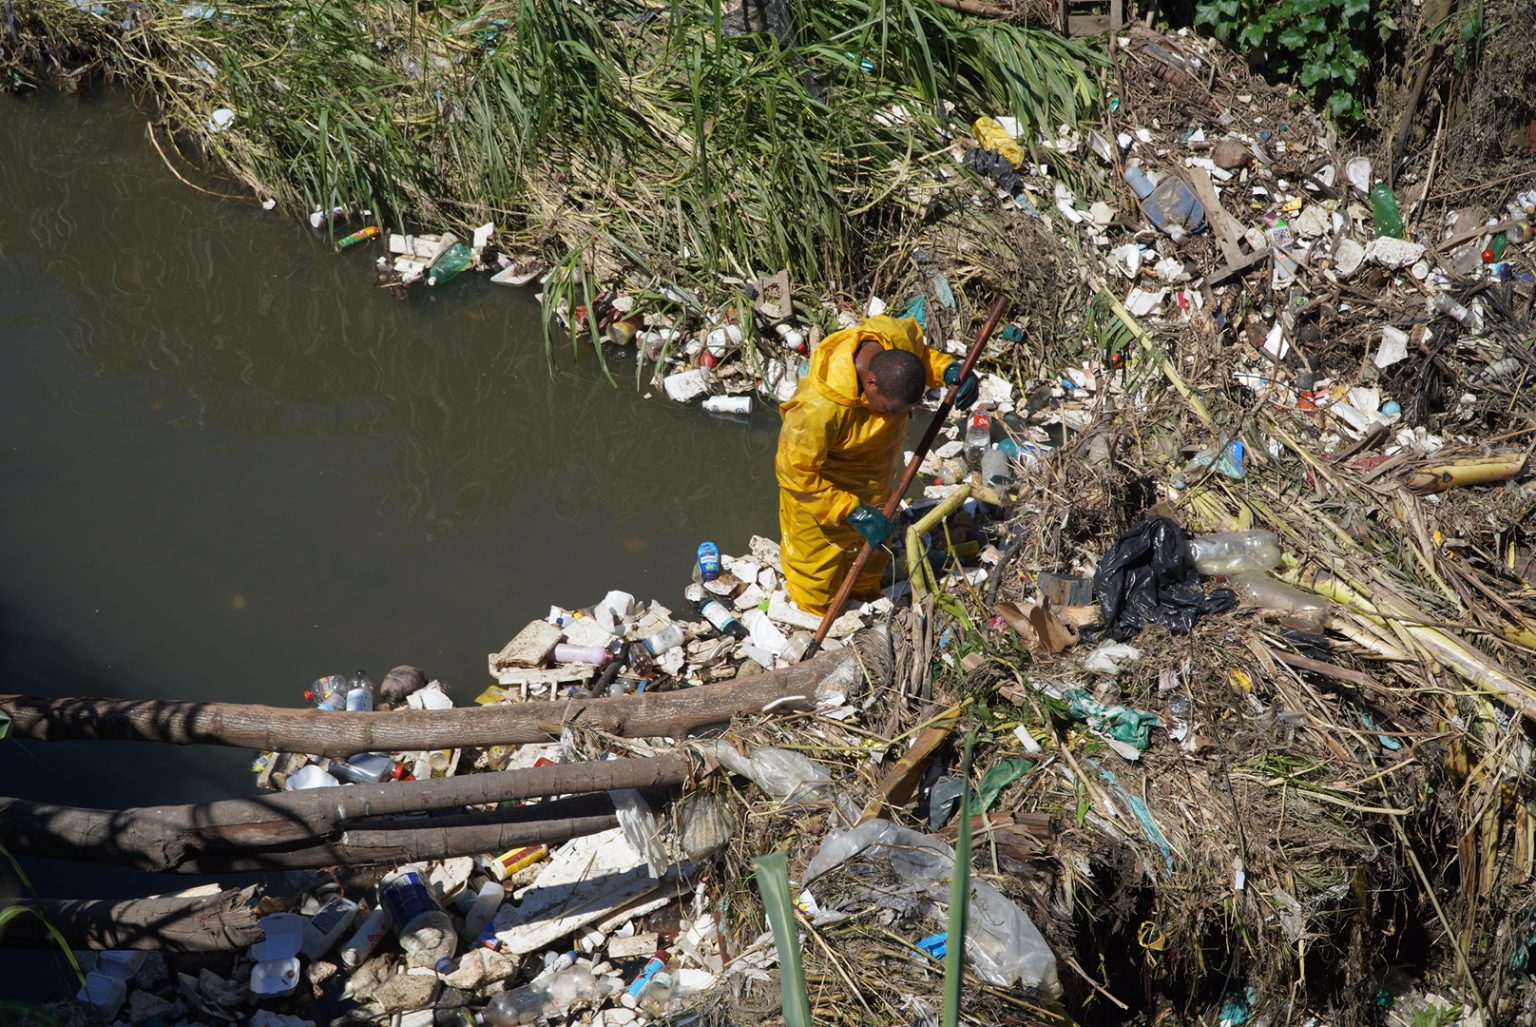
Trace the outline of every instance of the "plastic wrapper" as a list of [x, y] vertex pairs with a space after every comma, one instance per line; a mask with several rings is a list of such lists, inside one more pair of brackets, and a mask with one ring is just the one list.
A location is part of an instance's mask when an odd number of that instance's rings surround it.
[[1262, 573], [1275, 567], [1281, 562], [1281, 552], [1277, 536], [1273, 532], [1258, 530], [1216, 533], [1197, 537], [1189, 543], [1190, 553], [1200, 574], [1208, 576], [1220, 575], [1229, 576], [1246, 573]]
[[[966, 936], [966, 955], [980, 976], [997, 987], [1011, 987], [1018, 984], [1054, 998], [1062, 994], [1055, 958], [1045, 940], [1025, 911], [986, 881], [974, 880]], [[804, 873], [805, 884], [861, 854], [888, 860], [893, 871], [931, 901], [946, 906], [955, 857], [953, 848], [932, 838], [882, 819], [872, 819], [851, 829], [829, 834]]]
[[643, 856], [653, 877], [661, 877], [666, 871], [671, 863], [662, 844], [658, 822], [640, 793], [637, 789], [619, 789], [608, 792], [614, 803], [617, 819], [627, 841]]
[[1099, 602], [1105, 631], [1117, 641], [1126, 641], [1150, 624], [1161, 623], [1177, 634], [1188, 633], [1200, 616], [1228, 609], [1236, 603], [1236, 597], [1230, 589], [1216, 589], [1208, 595], [1199, 588], [1197, 571], [1179, 525], [1165, 517], [1148, 517], [1122, 535], [1100, 565], [1094, 581], [1094, 594]]

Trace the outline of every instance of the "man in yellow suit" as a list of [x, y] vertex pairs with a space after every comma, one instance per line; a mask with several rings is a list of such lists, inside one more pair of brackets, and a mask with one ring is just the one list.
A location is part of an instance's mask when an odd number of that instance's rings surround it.
[[[781, 411], [783, 419], [776, 457], [776, 475], [780, 490], [781, 559], [790, 597], [805, 611], [824, 615], [852, 565], [863, 540], [876, 548], [860, 574], [852, 595], [863, 599], [877, 594], [889, 556], [881, 547], [892, 531], [882, 509], [899, 478], [908, 415], [928, 388], [957, 382], [961, 362], [924, 344], [922, 328], [912, 319], [879, 315], [827, 336], [812, 353], [809, 370]], [[972, 373], [957, 388], [955, 405], [963, 411], [975, 401], [979, 383]]]

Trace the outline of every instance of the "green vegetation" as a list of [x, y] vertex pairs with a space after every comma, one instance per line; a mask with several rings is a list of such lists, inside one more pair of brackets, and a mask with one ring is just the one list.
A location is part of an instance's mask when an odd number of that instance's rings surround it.
[[[1029, 138], [1081, 119], [1096, 102], [1102, 54], [1091, 44], [992, 19], [968, 17], [927, 0], [789, 0], [796, 45], [786, 47], [768, 31], [731, 36], [717, 0], [656, 6], [635, 0], [446, 2], [427, 9], [371, 0], [262, 5], [139, 8], [124, 31], [130, 4], [109, 0], [84, 8], [65, 0], [16, 0], [16, 13], [34, 56], [101, 52], [110, 71], [145, 85], [162, 111], [162, 135], [201, 152], [254, 193], [299, 212], [352, 204], [370, 207], [386, 225], [460, 229], [493, 220], [509, 239], [597, 282], [688, 284], [714, 301], [731, 292], [722, 279], [757, 277], [787, 267], [796, 286], [816, 294], [854, 288], [925, 224], [960, 202], [944, 182], [955, 168], [948, 137], [980, 114], [1013, 114]], [[36, 66], [16, 57], [0, 70], [15, 78]], [[209, 119], [221, 107], [235, 114], [222, 132]]]
[[1383, 43], [1398, 29], [1394, 16], [1396, 2], [1373, 3], [1368, 0], [1200, 0], [1196, 6], [1196, 25], [1207, 28], [1219, 40], [1248, 57], [1259, 69], [1296, 83], [1320, 110], [1325, 110], [1343, 129], [1355, 128], [1366, 115], [1362, 101], [1370, 75], [1372, 58], [1381, 55]]

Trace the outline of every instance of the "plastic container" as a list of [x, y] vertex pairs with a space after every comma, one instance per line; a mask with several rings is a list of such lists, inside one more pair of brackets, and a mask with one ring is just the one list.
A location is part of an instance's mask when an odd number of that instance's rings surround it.
[[1378, 181], [1372, 188], [1369, 194], [1375, 230], [1378, 236], [1387, 236], [1400, 239], [1404, 238], [1404, 228], [1395, 193], [1384, 182]]
[[673, 623], [662, 630], [645, 639], [641, 643], [646, 652], [652, 656], [657, 656], [684, 643], [684, 631]]
[[428, 272], [427, 282], [430, 287], [446, 283], [472, 265], [474, 261], [473, 252], [466, 244], [459, 242], [451, 246], [434, 260]]
[[552, 660], [558, 664], [585, 663], [599, 666], [607, 663], [613, 656], [602, 646], [584, 646], [562, 643], [556, 645], [552, 653]]
[[625, 991], [624, 1000], [624, 1005], [633, 1007], [652, 979], [665, 968], [670, 957], [669, 953], [665, 950], [658, 950], [645, 964]]
[[302, 790], [312, 788], [339, 786], [340, 782], [328, 772], [326, 768], [317, 764], [308, 764], [288, 776], [284, 784], [285, 790]]
[[326, 766], [327, 771], [338, 780], [359, 784], [380, 783], [386, 780], [401, 780], [410, 776], [404, 766], [379, 753], [357, 753], [344, 762], [331, 760]]
[[1443, 292], [1435, 294], [1433, 301], [1434, 308], [1474, 331], [1479, 331], [1481, 327], [1481, 319], [1475, 311], [1457, 301], [1447, 293]]
[[1267, 571], [1280, 564], [1281, 554], [1277, 536], [1273, 532], [1258, 530], [1217, 533], [1198, 537], [1190, 542], [1190, 552], [1198, 572], [1208, 576], [1219, 575], [1226, 576]]
[[307, 923], [304, 917], [288, 913], [266, 915], [256, 922], [264, 934], [264, 940], [250, 946], [249, 953], [255, 963], [251, 969], [250, 986], [253, 995], [259, 999], [280, 997], [292, 993], [297, 986], [301, 967], [298, 957]]
[[732, 610], [716, 599], [710, 598], [698, 604], [698, 612], [719, 632], [737, 639], [744, 638], [748, 633], [746, 628]]
[[345, 702], [345, 709], [350, 712], [363, 712], [370, 711], [374, 708], [375, 686], [364, 670], [359, 669], [349, 682]]
[[474, 943], [494, 917], [505, 898], [504, 887], [496, 880], [487, 880], [479, 889], [464, 916], [464, 927], [460, 938], [469, 943]]
[[579, 963], [525, 985], [499, 993], [486, 1007], [482, 1015], [483, 1022], [494, 1027], [515, 1027], [534, 1023], [540, 1019], [560, 1016], [578, 1004], [595, 1004], [612, 995], [618, 988], [611, 978], [595, 976], [589, 966]]
[[1155, 186], [1139, 165], [1131, 164], [1124, 169], [1123, 178], [1141, 201], [1142, 212], [1153, 225], [1178, 243], [1188, 234], [1200, 231], [1205, 225], [1205, 212], [1191, 185], [1173, 174], [1165, 175]]
[[77, 993], [76, 999], [89, 1008], [93, 1015], [100, 1020], [109, 1021], [114, 1019], [126, 999], [127, 985], [123, 979], [93, 970], [85, 976], [84, 983]]
[[715, 580], [722, 572], [722, 566], [717, 545], [711, 541], [703, 541], [697, 546], [696, 559], [701, 579], [706, 582]]
[[373, 909], [356, 930], [341, 947], [340, 954], [342, 963], [349, 968], [360, 966], [373, 952], [388, 933], [391, 925], [387, 911], [380, 906]]
[[341, 675], [330, 675], [316, 680], [303, 694], [305, 700], [318, 709], [327, 710], [339, 710], [344, 707], [348, 681]]
[[676, 990], [676, 983], [673, 975], [665, 970], [657, 972], [647, 984], [639, 996], [637, 1004], [640, 1010], [653, 1017], [659, 1017], [665, 1013], [672, 1000]]
[[979, 464], [982, 455], [991, 445], [991, 419], [986, 413], [978, 411], [969, 416], [964, 436], [964, 451], [966, 462], [973, 466]]
[[992, 486], [1005, 486], [1012, 481], [1012, 468], [1008, 458], [1001, 449], [989, 447], [981, 454], [980, 472], [983, 483]]
[[380, 226], [372, 225], [359, 230], [339, 239], [336, 244], [337, 252], [342, 251], [371, 239], [378, 238], [381, 234]]
[[707, 412], [719, 414], [750, 415], [753, 409], [753, 401], [751, 395], [731, 395], [727, 396], [709, 396], [703, 402], [703, 409]]
[[418, 867], [413, 865], [396, 869], [380, 881], [379, 902], [396, 928], [409, 966], [434, 968], [441, 972], [450, 966], [457, 947], [457, 937], [450, 915], [438, 905]]
[[358, 903], [339, 895], [330, 899], [305, 925], [299, 954], [312, 961], [327, 953], [351, 929], [359, 909]]

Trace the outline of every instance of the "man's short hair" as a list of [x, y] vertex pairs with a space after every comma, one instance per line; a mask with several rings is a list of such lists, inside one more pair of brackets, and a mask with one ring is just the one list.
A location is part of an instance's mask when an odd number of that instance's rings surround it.
[[925, 369], [922, 360], [907, 350], [887, 349], [874, 356], [870, 362], [869, 367], [880, 393], [907, 405], [915, 405], [922, 397], [926, 383]]

